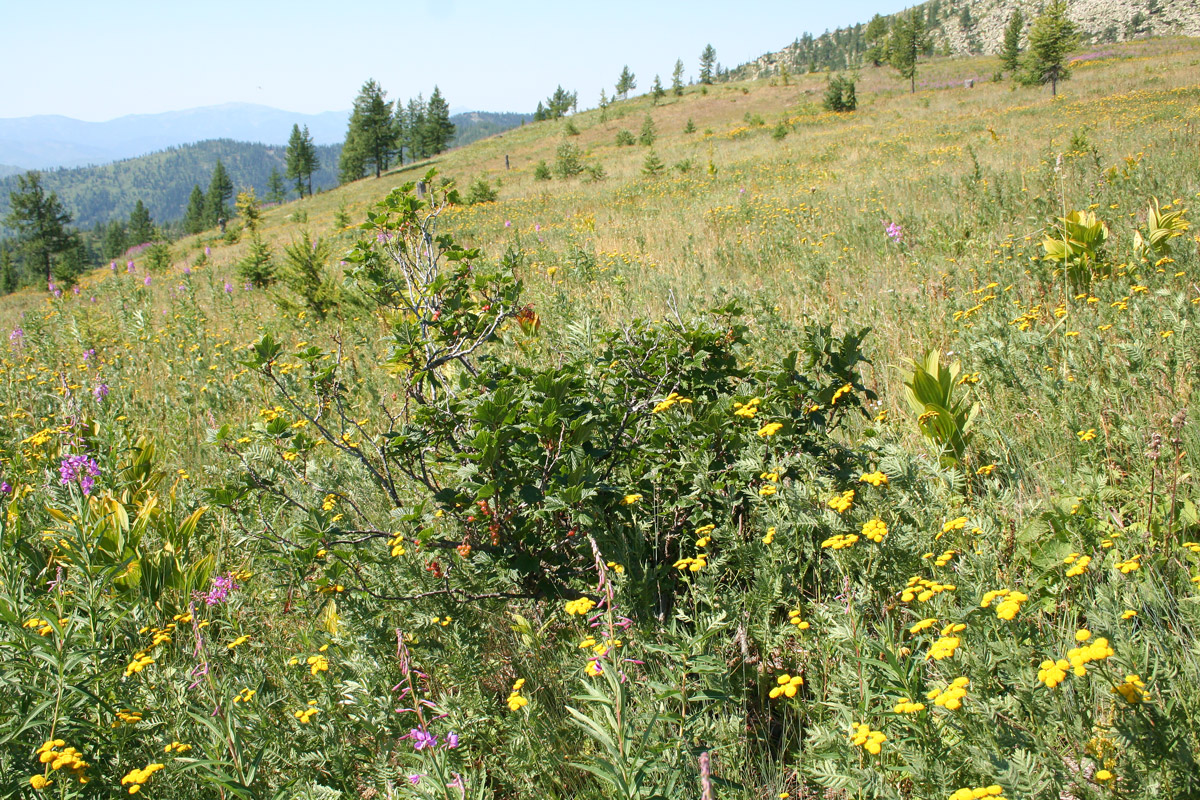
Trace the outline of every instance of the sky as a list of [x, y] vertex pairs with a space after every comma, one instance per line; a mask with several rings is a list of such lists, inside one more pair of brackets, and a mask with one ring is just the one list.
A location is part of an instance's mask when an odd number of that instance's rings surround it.
[[337, 2], [258, 0], [56, 1], [0, 0], [0, 118], [55, 114], [92, 121], [235, 102], [256, 103], [303, 114], [348, 109], [363, 82], [372, 77], [395, 99], [429, 94], [436, 83], [454, 110], [531, 111], [559, 85], [579, 93], [579, 107], [595, 107], [602, 87], [610, 93], [623, 65], [635, 72], [638, 92], [648, 90], [657, 72], [667, 86], [676, 58], [682, 58], [689, 78], [697, 75], [699, 52], [711, 42], [722, 65], [734, 66], [785, 46], [806, 31], [816, 34], [900, 10], [905, 3], [882, 0], [768, 0], [665, 2], [658, 0], [559, 0], [555, 2], [464, 0], [344, 0]]

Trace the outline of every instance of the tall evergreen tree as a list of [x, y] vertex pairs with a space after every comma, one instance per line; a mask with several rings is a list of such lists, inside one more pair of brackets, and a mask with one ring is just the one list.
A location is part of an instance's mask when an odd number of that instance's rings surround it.
[[1021, 49], [1021, 41], [1024, 25], [1024, 18], [1020, 8], [1016, 8], [1012, 14], [1006, 28], [1001, 53], [1002, 67], [1011, 73], [1015, 73], [1019, 66]]
[[103, 237], [101, 245], [101, 251], [104, 258], [114, 259], [122, 255], [129, 247], [128, 239], [124, 223], [119, 220], [112, 220], [104, 229]]
[[666, 96], [666, 92], [662, 85], [661, 81], [658, 75], [656, 73], [651, 91], [653, 104], [657, 105], [662, 98]]
[[371, 78], [364, 84], [355, 100], [349, 122], [347, 141], [351, 140], [360, 151], [365, 166], [373, 169], [377, 178], [388, 168], [396, 146], [391, 104], [386, 101], [386, 92]]
[[428, 102], [424, 124], [424, 137], [430, 154], [435, 155], [445, 151], [454, 137], [455, 126], [450, 117], [449, 106], [436, 84]]
[[714, 71], [714, 67], [716, 56], [716, 52], [712, 45], [708, 43], [702, 52], [700, 59], [700, 69], [699, 76], [701, 84], [710, 85], [713, 83]]
[[681, 59], [677, 59], [672, 74], [672, 93], [676, 96], [682, 96], [684, 93], [684, 85], [683, 81], [684, 75], [684, 65]]
[[268, 178], [267, 191], [265, 198], [268, 203], [275, 204], [282, 203], [286, 197], [286, 189], [282, 176], [279, 172], [277, 167], [273, 167]]
[[403, 165], [406, 155], [411, 161], [412, 157], [408, 147], [410, 121], [404, 105], [398, 98], [393, 105], [392, 124], [396, 158], [398, 165]]
[[887, 59], [887, 48], [886, 44], [889, 27], [888, 19], [876, 13], [869, 22], [862, 37], [868, 46], [864, 57], [874, 66], [879, 68]]
[[18, 177], [17, 189], [10, 192], [10, 212], [5, 218], [5, 224], [15, 231], [17, 240], [24, 251], [24, 262], [27, 269], [39, 271], [48, 281], [52, 279], [55, 260], [77, 245], [69, 226], [72, 218], [54, 192], [46, 193], [41, 183], [40, 173], [32, 171]]
[[0, 293], [7, 294], [14, 292], [18, 285], [18, 281], [13, 257], [10, 249], [6, 246], [0, 248]]
[[616, 84], [616, 94], [623, 99], [627, 98], [630, 91], [636, 87], [636, 80], [635, 76], [629, 69], [628, 65], [625, 64]]
[[205, 212], [205, 228], [212, 227], [218, 224], [221, 219], [227, 219], [229, 215], [228, 203], [232, 197], [234, 186], [219, 158], [215, 165], [210, 182], [209, 188], [205, 196], [206, 203]]
[[409, 150], [411, 160], [418, 160], [426, 158], [431, 154], [427, 151], [423, 136], [426, 114], [426, 103], [420, 93], [417, 98], [408, 100], [405, 114], [407, 122], [406, 145]]
[[127, 230], [127, 238], [134, 246], [153, 241], [156, 237], [155, 227], [148, 211], [140, 198], [136, 202], [135, 206], [131, 213]]
[[285, 157], [285, 170], [287, 178], [295, 181], [297, 192], [301, 200], [305, 195], [305, 190], [311, 197], [312, 191], [312, 174], [320, 168], [315, 146], [306, 125], [302, 130], [299, 125], [294, 125], [289, 140]]
[[890, 64], [900, 73], [901, 77], [910, 79], [910, 91], [915, 94], [915, 79], [918, 57], [925, 50], [926, 42], [923, 14], [914, 8], [906, 15], [900, 15], [894, 24], [889, 42]]
[[366, 174], [366, 150], [359, 138], [357, 130], [351, 125], [348, 130], [340, 152], [338, 165], [339, 173], [339, 182], [343, 184], [361, 179]]
[[205, 229], [205, 194], [198, 184], [195, 184], [189, 196], [188, 202], [183, 223], [185, 231], [190, 234], [196, 234]]
[[1079, 42], [1075, 26], [1067, 17], [1067, 5], [1065, 0], [1052, 0], [1034, 22], [1029, 34], [1029, 47], [1026, 58], [1025, 81], [1031, 84], [1052, 84], [1052, 96], [1057, 94], [1057, 83], [1071, 77], [1067, 64], [1067, 56]]

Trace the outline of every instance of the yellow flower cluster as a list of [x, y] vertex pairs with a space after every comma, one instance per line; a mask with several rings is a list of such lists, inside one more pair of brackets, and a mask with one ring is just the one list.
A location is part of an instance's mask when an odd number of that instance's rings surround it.
[[908, 580], [906, 587], [901, 594], [901, 601], [907, 603], [915, 599], [921, 602], [926, 602], [934, 596], [943, 592], [954, 592], [957, 587], [953, 584], [944, 584], [916, 576]]
[[1027, 595], [1019, 591], [1004, 589], [986, 592], [981, 602], [981, 608], [987, 608], [991, 606], [993, 601], [1000, 600], [995, 607], [995, 612], [998, 618], [1008, 621], [1013, 620], [1020, 609], [1021, 604], [1029, 599]]
[[316, 655], [308, 657], [306, 664], [310, 666], [311, 675], [316, 676], [319, 672], [328, 671], [329, 665], [327, 658], [322, 655]]
[[155, 663], [155, 659], [151, 658], [144, 652], [135, 653], [134, 660], [127, 665], [124, 671], [125, 678], [127, 678], [136, 673], [140, 673], [143, 669], [151, 664]]
[[758, 412], [761, 402], [760, 398], [754, 397], [745, 404], [738, 402], [733, 403], [734, 415], [748, 419], [754, 418]]
[[254, 690], [247, 688], [242, 688], [232, 701], [235, 703], [248, 703], [252, 701], [257, 692]]
[[772, 436], [776, 433], [783, 427], [782, 423], [775, 422], [771, 423], [768, 423], [761, 427], [757, 433], [759, 437], [766, 438]]
[[795, 697], [799, 687], [803, 685], [803, 680], [801, 676], [791, 676], [785, 673], [781, 675], [776, 679], [777, 685], [770, 690], [769, 695], [771, 699], [775, 699], [781, 696], [785, 696], [789, 698]]
[[953, 656], [961, 644], [961, 639], [957, 636], [943, 634], [939, 639], [935, 640], [926, 656], [927, 661], [929, 659], [940, 661]]
[[948, 549], [935, 557], [934, 553], [930, 552], [923, 554], [922, 559], [928, 559], [935, 558], [935, 567], [945, 567], [960, 551], [956, 549]]
[[801, 609], [795, 609], [789, 612], [789, 623], [796, 627], [797, 631], [807, 630], [811, 627], [809, 622], [803, 620], [801, 616]]
[[677, 404], [690, 404], [694, 401], [681, 396], [676, 392], [671, 392], [665, 399], [656, 404], [652, 412], [654, 415], [668, 410]]
[[869, 753], [873, 755], [880, 754], [882, 743], [887, 741], [887, 737], [880, 731], [872, 731], [868, 724], [861, 723], [855, 724], [855, 730], [850, 737], [851, 742], [856, 746], [860, 746]]
[[852, 506], [855, 495], [855, 490], [851, 489], [829, 499], [827, 503], [828, 507], [834, 510], [840, 514], [846, 512]]
[[250, 637], [249, 635], [243, 635], [239, 636], [227, 645], [227, 649], [231, 650], [249, 641]]
[[898, 702], [893, 709], [894, 713], [901, 714], [914, 714], [924, 710], [926, 707], [924, 703], [914, 702], [906, 697]]
[[640, 501], [643, 497], [643, 495], [639, 493], [632, 493], [624, 496], [620, 503], [623, 505], [632, 505]]
[[403, 545], [404, 537], [401, 533], [396, 533], [393, 537], [389, 538], [387, 543], [392, 557], [398, 557], [404, 555], [406, 551]]
[[698, 572], [707, 567], [707, 554], [701, 553], [693, 558], [684, 557], [680, 559], [673, 564], [674, 568], [681, 570], [688, 570], [692, 572]]
[[1094, 440], [1097, 436], [1095, 428], [1089, 428], [1089, 429], [1077, 431], [1077, 436], [1080, 442], [1088, 442]]
[[190, 751], [193, 747], [189, 744], [185, 744], [177, 741], [173, 741], [164, 747], [164, 752], [169, 753], [181, 754]]
[[831, 399], [830, 404], [832, 406], [836, 404], [840, 398], [851, 392], [853, 388], [850, 383], [845, 384], [835, 391]]
[[882, 471], [877, 471], [870, 473], [863, 473], [858, 481], [869, 484], [876, 487], [888, 485], [888, 477]]
[[1141, 567], [1140, 560], [1142, 556], [1138, 554], [1127, 560], [1120, 561], [1115, 564], [1115, 568], [1119, 570], [1124, 575], [1137, 570]]
[[1126, 674], [1124, 681], [1113, 688], [1113, 692], [1120, 694], [1128, 703], [1135, 704], [1140, 702], [1146, 698], [1145, 684], [1138, 674]]
[[137, 794], [154, 773], [165, 768], [165, 765], [161, 763], [152, 763], [143, 768], [137, 769], [136, 767], [121, 779], [121, 786], [128, 786], [128, 793], [132, 795]]
[[851, 547], [861, 538], [856, 534], [837, 534], [828, 538], [822, 542], [821, 547], [829, 549], [838, 550]]
[[1082, 677], [1087, 674], [1086, 665], [1096, 661], [1101, 661], [1115, 654], [1107, 639], [1099, 636], [1092, 644], [1070, 649], [1067, 654], [1067, 659], [1071, 665], [1076, 676]]
[[936, 624], [937, 620], [936, 618], [925, 618], [912, 625], [909, 629], [909, 634], [916, 634], [929, 628]]
[[[54, 630], [52, 623], [48, 620], [44, 620], [37, 618], [32, 618], [23, 623], [23, 627], [29, 629], [35, 629], [38, 634], [42, 636], [49, 636]], [[60, 627], [66, 624], [68, 620], [64, 618], [57, 621]]]
[[987, 787], [967, 788], [960, 788], [950, 795], [949, 800], [983, 800], [983, 798], [996, 798], [996, 800], [1006, 800], [1003, 796], [1003, 789], [998, 785], [992, 785]]
[[294, 712], [294, 716], [298, 719], [301, 724], [308, 724], [313, 716], [319, 713], [315, 700], [310, 700], [308, 703], [309, 708]]
[[1037, 680], [1049, 688], [1053, 688], [1064, 681], [1067, 675], [1067, 670], [1070, 666], [1066, 660], [1062, 659], [1055, 661], [1047, 659], [1040, 663], [1037, 675]]
[[582, 597], [575, 600], [567, 601], [564, 606], [564, 609], [568, 615], [585, 615], [591, 611], [596, 605], [594, 601], [587, 597]]
[[[51, 771], [58, 771], [64, 769], [70, 770], [81, 784], [85, 784], [91, 779], [85, 774], [89, 764], [82, 759], [80, 753], [73, 747], [68, 747], [63, 739], [46, 740], [37, 750], [40, 763], [49, 765]], [[43, 788], [52, 782], [43, 778]]]
[[697, 528], [694, 535], [699, 537], [696, 542], [696, 546], [702, 548], [707, 546], [711, 539], [711, 534], [715, 529], [715, 524], [707, 524]]
[[950, 520], [943, 524], [941, 532], [937, 538], [947, 533], [964, 529], [968, 520], [966, 516], [961, 516], [954, 519]]
[[113, 722], [112, 727], [117, 728], [123, 723], [127, 725], [135, 725], [143, 720], [143, 715], [141, 712], [119, 711], [117, 713], [118, 720]]
[[1064, 560], [1065, 564], [1070, 565], [1066, 573], [1066, 577], [1074, 577], [1082, 574], [1086, 572], [1091, 560], [1090, 556], [1082, 555], [1078, 553], [1070, 553]]
[[881, 519], [874, 519], [863, 524], [862, 531], [863, 535], [868, 539], [876, 543], [881, 543], [888, 532], [886, 524]]
[[769, 545], [773, 542], [776, 532], [776, 528], [772, 526], [768, 528], [768, 529], [766, 534], [762, 537], [762, 542]]
[[936, 706], [940, 706], [950, 710], [956, 710], [960, 708], [963, 700], [966, 696], [966, 691], [969, 684], [969, 679], [965, 677], [960, 677], [955, 679], [945, 688], [941, 690], [936, 689], [928, 691], [926, 698], [933, 701]]
[[513, 685], [510, 695], [507, 700], [507, 705], [510, 711], [516, 712], [523, 707], [528, 704], [528, 700], [519, 693], [525, 683], [525, 679], [519, 678]]

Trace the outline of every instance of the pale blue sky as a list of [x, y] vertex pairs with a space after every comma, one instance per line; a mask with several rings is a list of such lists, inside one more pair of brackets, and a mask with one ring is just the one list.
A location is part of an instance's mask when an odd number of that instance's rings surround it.
[[53, 113], [97, 122], [130, 113], [151, 113], [231, 102], [252, 102], [301, 113], [347, 109], [363, 80], [376, 78], [392, 98], [427, 95], [436, 82], [453, 107], [498, 111], [530, 111], [559, 84], [579, 92], [581, 107], [595, 105], [602, 87], [610, 91], [624, 63], [637, 75], [638, 91], [648, 89], [656, 72], [667, 83], [676, 58], [683, 58], [687, 75], [696, 75], [699, 52], [711, 41], [722, 64], [732, 66], [787, 44], [806, 31], [817, 33], [902, 9], [904, 3], [885, 0], [798, 1], [774, 0], [557, 2], [458, 0], [344, 0], [337, 2], [258, 0], [109, 0], [0, 0], [0, 118]]

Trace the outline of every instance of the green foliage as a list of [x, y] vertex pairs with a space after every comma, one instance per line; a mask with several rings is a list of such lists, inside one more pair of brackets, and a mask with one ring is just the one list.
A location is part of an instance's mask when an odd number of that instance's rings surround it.
[[254, 189], [252, 187], [238, 193], [235, 204], [238, 214], [246, 228], [253, 234], [257, 232], [261, 221], [261, 208]]
[[348, 178], [353, 167], [361, 170], [373, 170], [377, 179], [388, 168], [396, 153], [396, 138], [391, 104], [386, 99], [386, 92], [372, 79], [364, 83], [354, 101], [345, 142], [343, 146], [344, 166]]
[[672, 72], [672, 77], [671, 90], [673, 95], [677, 97], [683, 96], [684, 92], [684, 66], [681, 59], [677, 59]]
[[152, 219], [142, 201], [138, 199], [130, 216], [126, 234], [128, 241], [134, 246], [154, 241], [158, 236]]
[[892, 27], [888, 43], [889, 62], [897, 71], [901, 77], [910, 81], [910, 91], [915, 94], [915, 78], [917, 71], [918, 58], [926, 49], [928, 41], [923, 19], [918, 9], [914, 8], [906, 14], [898, 15]]
[[148, 247], [144, 253], [144, 262], [148, 270], [155, 273], [162, 273], [167, 271], [171, 265], [173, 257], [171, 246], [166, 242], [159, 241]]
[[479, 177], [470, 185], [466, 200], [467, 204], [472, 205], [476, 205], [482, 203], [494, 202], [498, 196], [497, 190], [491, 187], [489, 183], [483, 178]]
[[350, 227], [352, 223], [346, 199], [343, 197], [340, 201], [338, 207], [335, 212], [333, 224], [334, 230], [339, 232]]
[[[312, 177], [321, 167], [321, 162], [307, 126], [302, 129], [297, 125], [293, 125], [286, 150], [285, 161], [286, 177], [294, 181], [298, 196], [303, 199], [306, 190], [311, 196], [313, 185]], [[273, 194], [277, 194], [277, 187], [273, 186], [268, 190]], [[272, 168], [272, 175], [278, 177], [277, 168]], [[352, 157], [359, 157], [356, 150]]]
[[555, 175], [561, 179], [567, 179], [581, 174], [584, 170], [581, 150], [578, 145], [568, 141], [563, 141], [558, 145], [553, 169]]
[[840, 113], [851, 112], [857, 109], [856, 87], [854, 78], [847, 77], [839, 74], [829, 78], [823, 100], [823, 107], [827, 110]]
[[1134, 251], [1136, 256], [1144, 261], [1167, 259], [1172, 255], [1171, 241], [1184, 235], [1189, 227], [1184, 215], [1186, 209], [1180, 208], [1164, 213], [1155, 197], [1147, 211], [1147, 233], [1144, 237], [1139, 229], [1134, 232]]
[[696, 131], [696, 127], [692, 119], [689, 117], [683, 131], [686, 134], [691, 134]]
[[1001, 54], [1001, 61], [1003, 68], [1011, 74], [1015, 75], [1020, 65], [1021, 42], [1024, 31], [1024, 17], [1021, 10], [1017, 8], [1011, 13], [1008, 25], [1006, 26]]
[[636, 139], [630, 131], [626, 129], [622, 129], [617, 132], [615, 142], [617, 146], [631, 146], [636, 143]]
[[655, 106], [660, 102], [662, 98], [666, 96], [666, 92], [662, 85], [661, 81], [658, 75], [656, 73], [652, 87], [651, 93], [652, 97], [652, 102]]
[[258, 233], [254, 231], [245, 254], [236, 264], [237, 274], [244, 281], [249, 282], [254, 288], [264, 288], [269, 286], [275, 281], [276, 273], [276, 267], [273, 250], [269, 243], [265, 242]]
[[653, 118], [649, 115], [645, 115], [638, 138], [638, 143], [644, 146], [649, 147], [653, 145], [657, 138], [657, 130]]
[[662, 174], [665, 168], [664, 164], [652, 147], [644, 158], [642, 166], [642, 174], [648, 177], [656, 177]]
[[1048, 83], [1052, 86], [1052, 95], [1056, 95], [1058, 83], [1071, 77], [1066, 58], [1078, 43], [1078, 35], [1075, 26], [1067, 17], [1067, 3], [1063, 0], [1052, 0], [1035, 20], [1029, 32], [1029, 46], [1023, 69], [1023, 82], [1030, 85], [1044, 85]]
[[979, 404], [970, 400], [968, 392], [962, 389], [963, 382], [959, 380], [962, 365], [956, 360], [949, 365], [943, 364], [937, 349], [928, 351], [921, 361], [909, 362], [910, 370], [904, 382], [906, 401], [917, 418], [918, 428], [925, 437], [937, 445], [939, 458], [943, 466], [952, 467], [962, 464], [973, 435], [974, 421], [979, 412]]
[[714, 76], [714, 67], [716, 59], [716, 51], [711, 44], [707, 44], [701, 54], [700, 58], [699, 77], [701, 84], [706, 85], [712, 85]]
[[268, 177], [265, 199], [268, 204], [276, 205], [281, 203], [286, 199], [287, 191], [283, 178], [277, 167], [272, 167], [271, 173]]
[[17, 176], [16, 186], [9, 194], [9, 212], [3, 222], [16, 233], [16, 239], [31, 279], [43, 276], [48, 280], [52, 277], [54, 264], [77, 246], [76, 238], [69, 227], [72, 220], [54, 191], [47, 193], [42, 185], [40, 173], [33, 171]]
[[1105, 267], [1105, 255], [1103, 251], [1110, 232], [1106, 222], [1098, 219], [1093, 211], [1072, 211], [1066, 217], [1057, 219], [1061, 226], [1046, 235], [1042, 243], [1045, 261], [1060, 264], [1073, 289], [1079, 291], [1086, 289], [1097, 272]]
[[577, 105], [577, 93], [565, 91], [560, 84], [544, 104], [539, 103], [538, 110], [533, 117], [534, 121], [562, 118]]
[[[183, 223], [184, 231], [189, 234], [197, 234], [206, 228], [205, 201], [204, 193], [199, 184], [195, 184], [189, 196]], [[126, 247], [122, 246], [119, 252], [123, 252]], [[126, 239], [123, 230], [121, 239]], [[115, 257], [115, 255], [106, 255], [106, 257]]]
[[535, 180], [542, 181], [549, 181], [552, 177], [552, 173], [550, 167], [544, 159], [538, 162], [534, 167], [533, 176]]
[[332, 248], [329, 241], [318, 236], [314, 241], [306, 229], [299, 238], [283, 248], [283, 263], [278, 275], [284, 285], [300, 298], [304, 308], [316, 315], [317, 319], [323, 319], [338, 306], [341, 296], [340, 286], [328, 267]]
[[11, 250], [7, 247], [0, 247], [0, 293], [7, 294], [14, 292], [18, 286], [18, 278], [14, 259]]
[[623, 68], [616, 84], [616, 95], [622, 99], [626, 99], [630, 91], [636, 88], [636, 79], [633, 73], [629, 69], [627, 64]]
[[581, 133], [572, 120], [569, 120], [565, 123], [563, 131], [565, 136], [577, 136]]
[[213, 170], [208, 189], [205, 195], [205, 228], [215, 227], [220, 221], [229, 217], [229, 209], [228, 204], [233, 195], [233, 184], [221, 160], [217, 159]]

